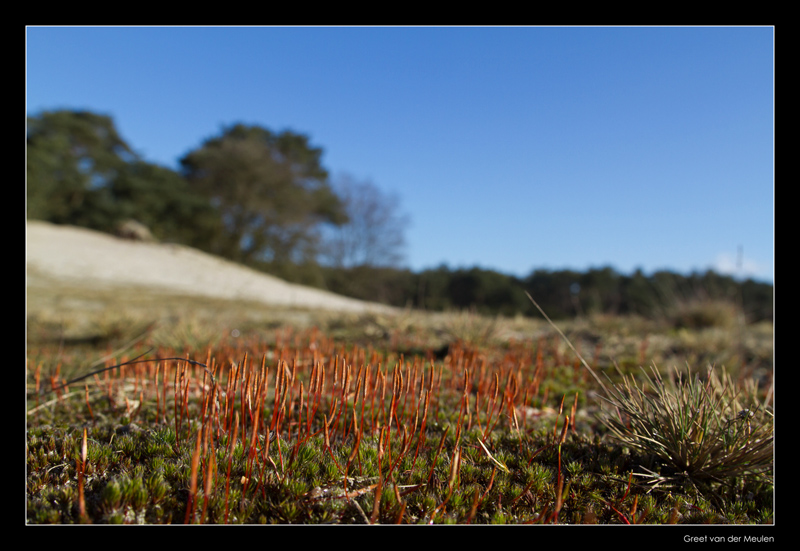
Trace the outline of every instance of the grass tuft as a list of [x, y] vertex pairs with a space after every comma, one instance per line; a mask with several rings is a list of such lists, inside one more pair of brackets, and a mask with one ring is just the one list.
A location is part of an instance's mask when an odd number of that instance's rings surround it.
[[[602, 397], [617, 414], [602, 418], [602, 422], [621, 443], [654, 458], [665, 466], [658, 472], [647, 469], [638, 475], [646, 478], [651, 488], [667, 485], [678, 486], [687, 483], [707, 496], [714, 496], [712, 482], [733, 486], [740, 477], [748, 476], [772, 482], [774, 459], [774, 414], [769, 404], [772, 395], [771, 390], [762, 404], [758, 401], [755, 387], [746, 385], [744, 395], [724, 370], [721, 379], [710, 365], [704, 381], [696, 374], [683, 377], [676, 371], [675, 383], [668, 387], [655, 366], [651, 366], [652, 377], [642, 370], [646, 381], [641, 387], [633, 377], [622, 374], [622, 383], [605, 385], [572, 344], [547, 316], [530, 295], [529, 299], [563, 338], [603, 389]], [[559, 443], [559, 478], [560, 474], [560, 447]]]
[[617, 415], [604, 418], [604, 424], [624, 444], [657, 458], [665, 467], [658, 473], [649, 470], [639, 475], [647, 478], [653, 486], [687, 481], [706, 489], [711, 482], [730, 484], [743, 475], [763, 477], [770, 481], [773, 464], [774, 415], [771, 407], [757, 402], [755, 395], [744, 396], [735, 387], [730, 377], [724, 371], [721, 378], [710, 366], [704, 381], [698, 374], [681, 377], [677, 375], [672, 385], [665, 383], [657, 369], [652, 366], [650, 375], [644, 372], [646, 382], [641, 386], [631, 377], [625, 376], [622, 384], [610, 386], [605, 398]]

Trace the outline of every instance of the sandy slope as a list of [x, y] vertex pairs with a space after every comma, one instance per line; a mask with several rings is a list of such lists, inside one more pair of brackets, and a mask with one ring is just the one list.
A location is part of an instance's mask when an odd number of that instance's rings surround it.
[[27, 281], [29, 290], [44, 281], [59, 281], [73, 286], [105, 288], [142, 286], [170, 294], [204, 296], [226, 299], [252, 300], [274, 305], [352, 312], [390, 310], [385, 306], [344, 297], [320, 290], [296, 285], [188, 247], [172, 244], [154, 244], [130, 241], [79, 227], [59, 226], [44, 222], [27, 221], [26, 246]]

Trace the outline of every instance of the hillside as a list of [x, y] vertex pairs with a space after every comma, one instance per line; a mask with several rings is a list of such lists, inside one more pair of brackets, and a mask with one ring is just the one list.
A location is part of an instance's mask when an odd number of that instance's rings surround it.
[[290, 321], [305, 324], [327, 312], [332, 315], [393, 312], [391, 307], [340, 296], [326, 291], [288, 283], [280, 279], [182, 245], [149, 243], [126, 240], [84, 228], [57, 225], [38, 221], [28, 221], [26, 229], [26, 305], [29, 331], [34, 320], [38, 333], [41, 326], [52, 327], [53, 334], [73, 339], [84, 339], [94, 335], [101, 324], [129, 324], [131, 320], [166, 321], [212, 319], [218, 324], [246, 320], [275, 323]]

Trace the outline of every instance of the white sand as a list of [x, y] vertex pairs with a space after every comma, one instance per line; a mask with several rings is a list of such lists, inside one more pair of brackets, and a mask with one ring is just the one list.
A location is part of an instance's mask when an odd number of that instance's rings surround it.
[[70, 284], [110, 287], [145, 286], [168, 293], [232, 299], [254, 300], [267, 304], [339, 311], [388, 311], [393, 309], [383, 305], [356, 300], [321, 290], [288, 283], [280, 279], [182, 245], [135, 242], [79, 227], [54, 225], [46, 222], [27, 221], [26, 259], [29, 281], [32, 274], [38, 274]]

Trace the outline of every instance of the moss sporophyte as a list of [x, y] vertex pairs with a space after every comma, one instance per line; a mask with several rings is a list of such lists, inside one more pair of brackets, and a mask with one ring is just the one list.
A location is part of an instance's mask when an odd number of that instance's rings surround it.
[[[39, 366], [31, 370], [27, 420], [27, 522], [32, 523], [458, 523], [764, 523], [772, 520], [774, 416], [771, 390], [738, 382], [724, 369], [678, 372], [667, 378], [655, 367], [619, 373], [588, 363], [563, 332], [505, 343], [451, 341], [444, 356], [397, 353], [400, 335], [393, 346], [338, 340], [317, 329], [280, 333], [270, 343], [242, 334], [193, 355], [161, 346], [154, 355], [147, 344], [125, 356], [66, 379]], [[577, 363], [558, 346], [565, 339], [581, 363]]]

